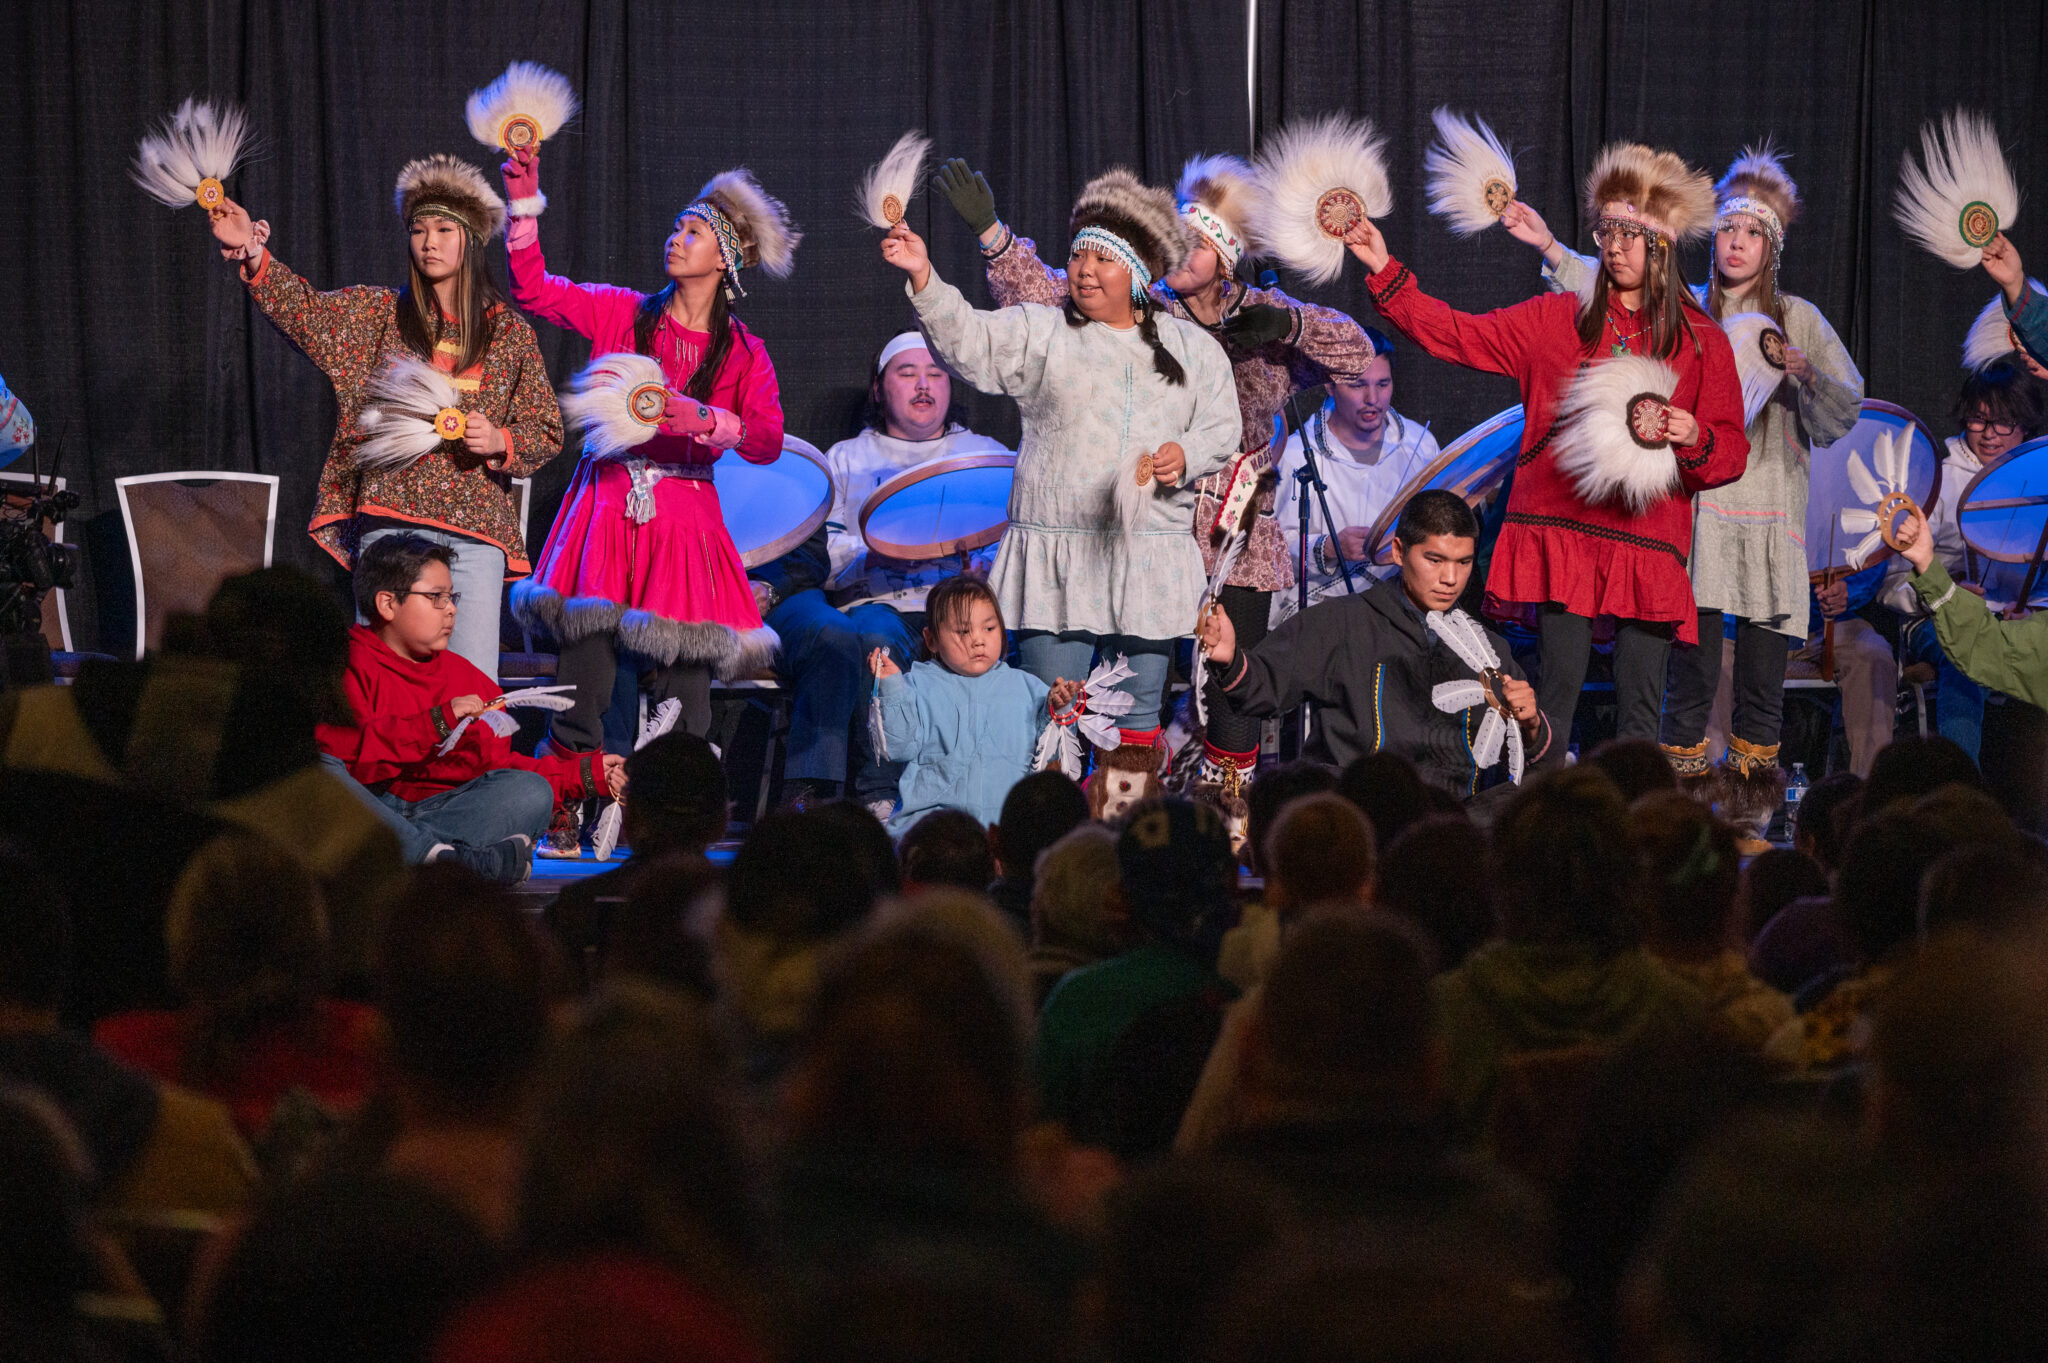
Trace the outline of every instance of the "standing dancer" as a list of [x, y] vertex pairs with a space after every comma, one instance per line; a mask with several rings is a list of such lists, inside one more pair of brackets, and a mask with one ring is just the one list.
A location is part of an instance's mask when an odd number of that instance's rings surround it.
[[[1864, 381], [1838, 336], [1811, 302], [1778, 290], [1786, 230], [1801, 209], [1797, 188], [1768, 142], [1761, 148], [1745, 148], [1717, 186], [1713, 279], [1694, 292], [1717, 320], [1760, 313], [1778, 330], [1753, 338], [1760, 355], [1744, 360], [1781, 372], [1784, 379], [1745, 430], [1751, 449], [1743, 476], [1696, 499], [1691, 575], [1698, 613], [1699, 646], [1673, 654], [1662, 731], [1664, 751], [1687, 788], [1714, 791], [1723, 814], [1754, 845], [1774, 812], [1784, 783], [1778, 760], [1786, 654], [1808, 634], [1809, 568], [1803, 541], [1811, 450], [1843, 438], [1858, 422]], [[1583, 294], [1591, 288], [1598, 264], [1565, 248], [1525, 206], [1507, 225], [1514, 236], [1543, 251], [1545, 279], [1560, 291]], [[1718, 773], [1708, 768], [1706, 730], [1719, 680], [1726, 616], [1735, 617], [1734, 706], [1728, 753]]]
[[[522, 621], [560, 644], [559, 680], [577, 685], [575, 707], [556, 718], [550, 734], [557, 748], [584, 753], [598, 747], [622, 651], [648, 663], [643, 684], [655, 699], [681, 699], [680, 727], [701, 737], [710, 727], [710, 675], [742, 676], [766, 664], [776, 650], [721, 514], [710, 466], [728, 448], [755, 464], [780, 457], [784, 428], [776, 375], [763, 343], [732, 313], [742, 267], [760, 266], [779, 278], [788, 275], [799, 238], [782, 204], [767, 195], [744, 168], [720, 173], [678, 216], [663, 255], [669, 283], [651, 294], [613, 285], [576, 283], [548, 273], [538, 239], [538, 154], [522, 148], [500, 168], [517, 211], [507, 240], [514, 297], [529, 311], [590, 338], [593, 358], [624, 351], [654, 357], [670, 389], [709, 408], [710, 431], [688, 435], [671, 422], [626, 458], [581, 457], [532, 579], [515, 589], [512, 606]], [[566, 853], [575, 830], [550, 831], [550, 853]]]
[[[1273, 594], [1294, 587], [1294, 569], [1283, 529], [1276, 517], [1274, 419], [1293, 392], [1332, 381], [1357, 382], [1374, 359], [1374, 348], [1357, 321], [1335, 310], [1298, 301], [1277, 290], [1245, 286], [1234, 278], [1239, 262], [1264, 250], [1249, 223], [1263, 188], [1258, 171], [1237, 157], [1218, 155], [1188, 160], [1175, 189], [1178, 211], [1195, 236], [1187, 263], [1152, 284], [1153, 303], [1169, 315], [1201, 326], [1220, 342], [1231, 362], [1242, 427], [1243, 461], [1198, 481], [1192, 526], [1206, 571], [1212, 575], [1229, 534], [1217, 523], [1222, 497], [1234, 475], [1260, 480], [1247, 541], [1228, 574], [1220, 599], [1242, 647], [1250, 647], [1266, 634]], [[1066, 273], [1043, 263], [1030, 239], [1018, 237], [998, 218], [985, 180], [956, 158], [941, 169], [938, 181], [961, 215], [980, 236], [991, 292], [999, 306], [1022, 302], [1059, 306], [1068, 296]], [[1259, 721], [1219, 713], [1210, 715], [1196, 781], [1235, 797], [1257, 764]]]
[[1190, 483], [1223, 467], [1239, 450], [1241, 426], [1227, 355], [1200, 327], [1164, 313], [1149, 293], [1151, 282], [1184, 267], [1191, 246], [1171, 197], [1115, 169], [1086, 185], [1071, 214], [1070, 296], [1058, 307], [1022, 303], [988, 313], [971, 308], [957, 288], [934, 277], [923, 240], [900, 224], [883, 242], [884, 258], [908, 274], [912, 302], [936, 358], [975, 387], [1016, 397], [1023, 424], [1008, 526], [991, 575], [1004, 617], [1015, 626], [1021, 667], [1047, 683], [1088, 674], [1093, 655], [1128, 655], [1134, 675], [1121, 687], [1135, 698], [1114, 764], [1155, 770], [1159, 711], [1173, 640], [1191, 630], [1205, 587], [1201, 555], [1187, 533], [1197, 497]]
[[[269, 225], [225, 197], [210, 213], [223, 258], [238, 261], [252, 299], [270, 321], [331, 379], [339, 418], [320, 480], [309, 533], [335, 560], [352, 569], [361, 550], [381, 536], [407, 529], [454, 551], [451, 575], [459, 604], [450, 648], [494, 678], [498, 661], [499, 603], [504, 581], [530, 571], [509, 480], [533, 474], [561, 450], [561, 414], [530, 324], [510, 308], [486, 265], [482, 248], [504, 228], [506, 208], [478, 170], [453, 156], [437, 155], [409, 163], [398, 176], [395, 205], [409, 241], [408, 282], [400, 290], [368, 285], [321, 293], [268, 253]], [[463, 436], [404, 464], [361, 465], [370, 384], [401, 357], [417, 358], [450, 376], [467, 418]]]
[[1598, 616], [1616, 620], [1614, 667], [1619, 735], [1655, 738], [1671, 641], [1695, 644], [1698, 624], [1687, 569], [1692, 527], [1691, 494], [1738, 479], [1749, 453], [1730, 342], [1685, 286], [1675, 257], [1676, 242], [1706, 233], [1714, 217], [1712, 184], [1672, 154], [1625, 142], [1603, 150], [1585, 184], [1586, 207], [1602, 257], [1589, 297], [1550, 293], [1485, 315], [1462, 314], [1421, 292], [1411, 271], [1392, 258], [1377, 227], [1363, 219], [1349, 238], [1371, 272], [1368, 288], [1383, 315], [1434, 356], [1518, 379], [1527, 415], [1515, 481], [1487, 584], [1488, 610], [1499, 615], [1534, 615], [1540, 643], [1539, 697], [1556, 736], [1548, 760], [1559, 761], [1577, 707]]

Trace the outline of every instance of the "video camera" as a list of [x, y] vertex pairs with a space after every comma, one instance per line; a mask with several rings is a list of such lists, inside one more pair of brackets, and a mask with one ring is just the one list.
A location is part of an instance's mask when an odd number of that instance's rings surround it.
[[59, 487], [55, 471], [62, 454], [61, 436], [58, 453], [47, 478], [39, 472], [37, 454], [32, 450], [32, 481], [27, 491], [0, 494], [0, 638], [40, 634], [42, 597], [52, 588], [74, 588], [81, 552], [78, 548], [53, 542], [44, 526], [60, 523], [80, 504], [79, 494]]

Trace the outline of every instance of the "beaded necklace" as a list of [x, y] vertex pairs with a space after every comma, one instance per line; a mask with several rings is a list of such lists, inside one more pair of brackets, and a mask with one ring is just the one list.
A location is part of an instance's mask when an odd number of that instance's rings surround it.
[[1614, 333], [1615, 340], [1610, 349], [1611, 356], [1622, 356], [1630, 353], [1627, 343], [1645, 334], [1650, 328], [1651, 322], [1646, 320], [1632, 332], [1623, 333], [1615, 319], [1614, 315], [1611, 311], [1606, 318], [1607, 327]]

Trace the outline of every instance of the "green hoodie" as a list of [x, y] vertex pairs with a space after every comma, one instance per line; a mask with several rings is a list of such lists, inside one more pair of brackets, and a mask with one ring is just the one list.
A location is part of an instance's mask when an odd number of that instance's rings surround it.
[[1909, 581], [1933, 614], [1938, 641], [1947, 660], [1974, 682], [2038, 706], [2048, 706], [2048, 614], [2036, 614], [2014, 621], [1999, 620], [1980, 597], [1957, 586], [1939, 559], [1932, 561], [1927, 572], [1913, 575]]
[[1447, 1096], [1451, 1118], [1459, 1135], [1475, 1141], [1484, 1135], [1503, 1060], [1519, 1053], [1561, 1050], [1592, 1043], [1619, 1044], [1655, 1022], [1710, 1024], [1707, 1000], [1699, 991], [1639, 948], [1608, 952], [1589, 944], [1527, 945], [1497, 941], [1480, 950], [1459, 968], [1433, 982], [1439, 1022], [1447, 1053]]

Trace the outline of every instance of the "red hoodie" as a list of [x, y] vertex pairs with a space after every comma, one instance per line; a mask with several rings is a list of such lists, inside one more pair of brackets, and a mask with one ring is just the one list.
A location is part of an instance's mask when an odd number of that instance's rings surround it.
[[357, 720], [356, 726], [321, 724], [315, 734], [322, 751], [341, 760], [356, 779], [371, 790], [416, 802], [449, 791], [491, 771], [513, 768], [537, 772], [550, 782], [558, 804], [605, 792], [598, 754], [562, 754], [540, 759], [523, 756], [480, 719], [470, 724], [455, 747], [443, 756], [436, 751], [459, 723], [449, 704], [455, 696], [474, 695], [487, 702], [503, 693], [494, 680], [453, 650], [441, 650], [422, 663], [400, 655], [367, 626], [355, 625], [350, 630], [350, 660], [344, 691]]

